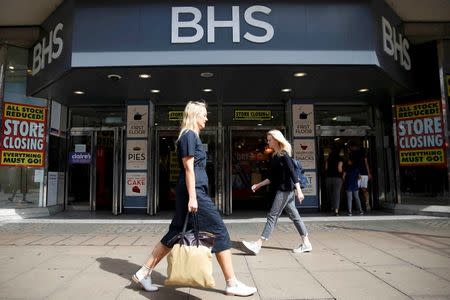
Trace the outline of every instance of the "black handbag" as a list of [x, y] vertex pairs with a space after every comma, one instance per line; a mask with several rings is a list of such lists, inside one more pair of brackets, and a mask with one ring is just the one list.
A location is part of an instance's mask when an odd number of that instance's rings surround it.
[[215, 287], [215, 282], [212, 273], [212, 258], [211, 249], [214, 244], [215, 235], [209, 232], [199, 230], [197, 214], [192, 214], [194, 226], [192, 230], [186, 231], [189, 217], [189, 212], [185, 220], [182, 232], [177, 235], [169, 241], [169, 245], [173, 247], [167, 258], [168, 263], [167, 270], [168, 277], [165, 281], [165, 285], [176, 285], [198, 287]]

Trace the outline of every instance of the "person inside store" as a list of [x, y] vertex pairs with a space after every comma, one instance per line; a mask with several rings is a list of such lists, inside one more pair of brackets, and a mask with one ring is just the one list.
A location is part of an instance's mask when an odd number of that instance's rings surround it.
[[368, 188], [368, 184], [372, 177], [371, 175], [366, 151], [359, 146], [355, 141], [351, 141], [348, 143], [349, 151], [349, 159], [352, 160], [359, 170], [360, 174], [360, 178], [358, 184], [360, 189], [362, 193], [362, 196], [367, 213], [371, 210], [369, 193]]
[[343, 170], [343, 166], [344, 162], [340, 155], [341, 148], [336, 144], [331, 144], [331, 150], [325, 163], [326, 185], [327, 199], [331, 204], [335, 215], [339, 217], [339, 211], [341, 194], [341, 190], [343, 182], [342, 177]]
[[344, 185], [345, 193], [346, 191], [347, 200], [348, 216], [352, 216], [353, 212], [352, 211], [352, 203], [354, 199], [356, 208], [361, 216], [364, 214], [362, 210], [359, 195], [358, 181], [360, 178], [360, 172], [358, 167], [351, 158], [349, 158], [343, 172]]
[[271, 170], [269, 176], [262, 181], [251, 186], [251, 190], [255, 192], [264, 186], [271, 184], [276, 191], [272, 206], [267, 216], [265, 226], [260, 237], [255, 241], [242, 241], [244, 247], [253, 254], [256, 255], [260, 252], [263, 242], [267, 241], [272, 233], [281, 214], [284, 210], [293, 222], [300, 236], [302, 242], [297, 248], [293, 249], [294, 253], [312, 252], [312, 246], [308, 236], [308, 231], [295, 205], [295, 197], [301, 204], [304, 199], [304, 196], [294, 169], [294, 163], [291, 157], [292, 149], [291, 145], [279, 130], [272, 130], [267, 133], [267, 143], [269, 148], [273, 150], [271, 161]]
[[[225, 291], [227, 295], [250, 296], [258, 290], [254, 287], [247, 286], [236, 278], [232, 262], [230, 237], [223, 221], [217, 209], [208, 194], [208, 179], [206, 171], [206, 164], [207, 156], [199, 136], [200, 131], [205, 128], [207, 120], [207, 107], [204, 101], [190, 101], [186, 105], [178, 138], [176, 143], [180, 172], [176, 189], [175, 213], [167, 233], [154, 248], [145, 264], [133, 275], [132, 280], [147, 291], [155, 291], [159, 288], [152, 283], [151, 274], [156, 266], [171, 250], [170, 240], [182, 231], [185, 218], [188, 212], [197, 214], [199, 231], [208, 231], [215, 234], [215, 242], [211, 252], [215, 254], [225, 278], [226, 284]], [[192, 223], [187, 226], [192, 228]]]

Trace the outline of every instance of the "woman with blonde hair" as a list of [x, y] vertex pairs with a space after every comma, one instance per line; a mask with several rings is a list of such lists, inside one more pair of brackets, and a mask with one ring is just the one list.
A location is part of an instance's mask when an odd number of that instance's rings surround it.
[[271, 160], [271, 169], [269, 177], [251, 187], [252, 191], [255, 192], [263, 186], [270, 184], [275, 188], [276, 194], [271, 208], [268, 214], [266, 223], [260, 238], [255, 241], [243, 241], [244, 246], [255, 255], [259, 254], [263, 242], [268, 240], [270, 235], [273, 231], [280, 216], [283, 210], [288, 214], [289, 218], [293, 221], [295, 226], [301, 237], [302, 241], [299, 247], [292, 250], [296, 253], [311, 252], [312, 246], [308, 237], [308, 232], [304, 223], [300, 216], [295, 204], [295, 195], [294, 190], [295, 188], [297, 198], [300, 204], [304, 200], [304, 196], [300, 186], [299, 180], [296, 175], [294, 167], [294, 163], [291, 157], [292, 151], [292, 146], [286, 139], [282, 133], [278, 130], [272, 130], [267, 133], [267, 139], [268, 147], [274, 151]]
[[207, 120], [207, 113], [206, 104], [202, 101], [190, 101], [185, 108], [181, 128], [177, 142], [177, 152], [180, 171], [176, 189], [175, 213], [167, 233], [155, 247], [147, 261], [133, 276], [132, 280], [138, 284], [146, 291], [155, 291], [159, 288], [152, 284], [150, 274], [156, 266], [171, 250], [170, 240], [182, 231], [185, 218], [188, 212], [197, 214], [198, 227], [200, 231], [204, 230], [215, 234], [215, 241], [212, 251], [216, 256], [226, 281], [226, 295], [249, 296], [255, 293], [257, 289], [246, 285], [236, 279], [233, 267], [230, 248], [231, 244], [228, 232], [222, 219], [212, 200], [208, 195], [208, 177], [205, 169], [207, 156], [199, 136], [200, 131], [204, 128]]

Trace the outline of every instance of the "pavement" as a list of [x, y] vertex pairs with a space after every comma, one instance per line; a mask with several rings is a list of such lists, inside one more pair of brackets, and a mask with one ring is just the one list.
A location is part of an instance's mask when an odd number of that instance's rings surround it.
[[[285, 217], [281, 218], [270, 240], [265, 243], [259, 255], [250, 255], [243, 250], [241, 240], [255, 240], [262, 231], [265, 219], [262, 215], [233, 216], [224, 218], [232, 240], [232, 255], [235, 271], [239, 280], [258, 288], [258, 292], [246, 299], [450, 299], [450, 219], [444, 217], [379, 214], [366, 216], [340, 217], [305, 215], [304, 220], [309, 231], [313, 249], [310, 253], [296, 254], [291, 251], [300, 244], [299, 237], [291, 221]], [[160, 286], [159, 292], [144, 292], [129, 281], [132, 275], [148, 257], [149, 252], [167, 230], [170, 217], [105, 217], [66, 213], [44, 218], [0, 220], [0, 299], [230, 299], [243, 299], [224, 295], [224, 280], [215, 257], [213, 263], [216, 288], [210, 289], [164, 286], [167, 264], [165, 258], [152, 273], [153, 282]]]

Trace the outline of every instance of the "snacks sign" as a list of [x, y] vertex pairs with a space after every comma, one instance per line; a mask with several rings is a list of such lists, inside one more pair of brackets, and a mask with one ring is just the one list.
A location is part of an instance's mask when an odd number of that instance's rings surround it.
[[46, 125], [47, 115], [47, 108], [43, 107], [14, 103], [4, 102], [3, 115], [2, 130], [0, 150], [0, 165], [6, 166], [29, 167], [44, 167], [45, 162], [46, 134], [47, 129]]
[[440, 100], [434, 100], [419, 103], [396, 105], [397, 127], [397, 131], [399, 158], [400, 166], [422, 166], [427, 165], [445, 167], [445, 150], [444, 135], [442, 123], [442, 112]]

